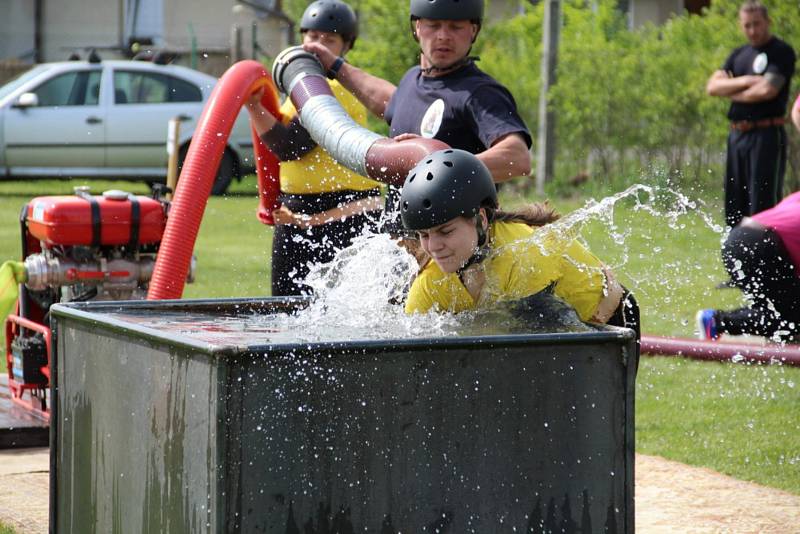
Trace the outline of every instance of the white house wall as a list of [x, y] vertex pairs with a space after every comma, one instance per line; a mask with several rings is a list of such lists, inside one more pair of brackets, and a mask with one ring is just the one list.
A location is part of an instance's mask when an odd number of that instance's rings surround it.
[[115, 0], [43, 0], [42, 34], [43, 61], [56, 61], [66, 59], [74, 49], [90, 46], [103, 47], [117, 46], [121, 44], [121, 31], [120, 2]]
[[34, 2], [30, 0], [0, 0], [0, 37], [0, 59], [10, 58], [30, 61], [33, 57], [34, 41]]
[[230, 49], [232, 28], [234, 24], [241, 27], [242, 42], [245, 56], [252, 55], [251, 38], [252, 21], [257, 20], [257, 40], [260, 47], [267, 51], [270, 55], [274, 55], [285, 47], [285, 42], [283, 25], [275, 19], [258, 19], [249, 8], [233, 10], [235, 4], [232, 0], [228, 2], [211, 0], [200, 1], [196, 0], [164, 0], [170, 4], [164, 15], [165, 44], [180, 49], [189, 49], [191, 45], [190, 22], [199, 47], [214, 50]]
[[[160, 35], [142, 35], [137, 31], [137, 36], [154, 38], [156, 46], [188, 53], [192, 48], [191, 29], [195, 34], [197, 50], [215, 56], [212, 70], [216, 75], [227, 59], [230, 51], [232, 27], [235, 23], [241, 27], [242, 57], [253, 57], [251, 29], [254, 20], [257, 24], [257, 41], [262, 53], [273, 56], [287, 46], [287, 24], [276, 19], [259, 17], [249, 8], [241, 6], [234, 10], [235, 0], [156, 0], [141, 5], [160, 6], [162, 13], [150, 13], [140, 19], [143, 27], [147, 26], [146, 22], [161, 21]], [[122, 47], [127, 46], [125, 13], [126, 0], [43, 0], [41, 33], [42, 61], [65, 60], [74, 51], [78, 51], [84, 58], [88, 47], [96, 47], [102, 58], [123, 57]], [[33, 0], [0, 0], [0, 6], [8, 4], [9, 8], [2, 15], [0, 25], [3, 37], [0, 41], [0, 59], [10, 57], [14, 58], [33, 50], [34, 23]]]
[[163, 45], [164, 12], [164, 0], [125, 0], [125, 14], [124, 33], [125, 37], [124, 42], [129, 42], [133, 39], [140, 36], [145, 36], [158, 46]]
[[630, 5], [631, 27], [637, 28], [649, 22], [657, 25], [662, 24], [675, 14], [682, 12], [684, 7], [684, 0], [633, 0]]

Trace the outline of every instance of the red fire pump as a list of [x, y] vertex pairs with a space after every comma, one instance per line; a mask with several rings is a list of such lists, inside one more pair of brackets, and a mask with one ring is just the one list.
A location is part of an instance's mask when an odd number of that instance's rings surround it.
[[[27, 280], [20, 290], [16, 313], [8, 317], [5, 324], [8, 385], [13, 400], [47, 416], [49, 412], [47, 398], [50, 374], [50, 349], [49, 308], [53, 303], [98, 300], [137, 300], [145, 298], [166, 221], [169, 204], [159, 199], [133, 195], [119, 190], [106, 191], [102, 196], [90, 195], [87, 188], [77, 188], [75, 196], [47, 196], [34, 198], [23, 209], [20, 216], [22, 251]], [[24, 398], [26, 390], [31, 398]]]

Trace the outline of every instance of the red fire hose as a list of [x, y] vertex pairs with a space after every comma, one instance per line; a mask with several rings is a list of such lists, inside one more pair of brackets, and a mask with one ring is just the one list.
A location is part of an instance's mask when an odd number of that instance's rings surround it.
[[[182, 297], [185, 280], [190, 267], [191, 257], [204, 211], [229, 134], [241, 108], [251, 94], [263, 86], [267, 87], [262, 102], [266, 109], [280, 118], [277, 91], [270, 76], [261, 64], [251, 59], [237, 63], [227, 70], [214, 89], [204, 109], [191, 144], [178, 182], [164, 234], [157, 257], [148, 293], [148, 300], [175, 299]], [[277, 160], [261, 142], [257, 134], [253, 132], [254, 147], [259, 186], [260, 205], [258, 213], [259, 219], [268, 224], [272, 223], [271, 211], [277, 207], [278, 189]]]
[[[272, 212], [280, 206], [278, 199], [280, 193], [279, 174], [279, 160], [264, 144], [254, 127], [251, 127], [258, 182], [259, 204], [257, 211], [257, 217], [263, 224], [274, 225]], [[281, 115], [279, 109], [279, 100], [278, 93], [273, 83], [267, 83], [262, 103], [267, 110], [281, 121]]]
[[641, 352], [645, 354], [660, 355], [677, 355], [704, 360], [755, 362], [770, 363], [781, 362], [788, 365], [800, 366], [800, 346], [794, 345], [787, 345], [783, 346], [771, 345], [766, 346], [705, 340], [678, 338], [668, 338], [652, 336], [641, 336]]

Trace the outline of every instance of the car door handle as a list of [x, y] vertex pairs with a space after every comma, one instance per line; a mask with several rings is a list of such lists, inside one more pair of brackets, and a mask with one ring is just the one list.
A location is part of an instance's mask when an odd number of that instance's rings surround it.
[[102, 119], [97, 117], [91, 116], [87, 118], [86, 121], [89, 124], [98, 124], [102, 122]]
[[193, 117], [183, 114], [181, 114], [174, 118], [177, 120], [181, 122], [190, 121], [194, 118]]

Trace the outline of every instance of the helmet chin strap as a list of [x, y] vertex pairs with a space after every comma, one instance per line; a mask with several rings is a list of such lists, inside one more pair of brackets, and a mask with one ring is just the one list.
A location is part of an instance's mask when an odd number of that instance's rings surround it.
[[434, 66], [430, 60], [431, 66], [426, 68], [420, 67], [420, 69], [423, 74], [440, 73], [444, 73], [456, 70], [466, 65], [474, 62], [480, 60], [480, 56], [473, 56], [467, 55], [449, 66], [443, 67]]
[[490, 250], [488, 244], [488, 238], [486, 230], [483, 226], [480, 214], [476, 214], [475, 218], [475, 222], [478, 239], [477, 244], [471, 256], [467, 260], [455, 273], [460, 277], [464, 271], [473, 265], [479, 264], [489, 256]]

